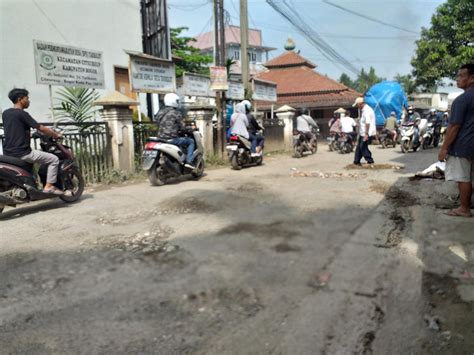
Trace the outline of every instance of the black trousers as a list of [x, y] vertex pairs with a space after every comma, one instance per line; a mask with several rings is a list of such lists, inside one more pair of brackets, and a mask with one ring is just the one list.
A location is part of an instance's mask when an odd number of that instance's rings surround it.
[[354, 159], [354, 164], [359, 164], [363, 156], [367, 163], [374, 163], [374, 161], [372, 157], [372, 154], [368, 147], [372, 140], [372, 137], [369, 137], [367, 141], [364, 141], [363, 137], [359, 136], [358, 138]]

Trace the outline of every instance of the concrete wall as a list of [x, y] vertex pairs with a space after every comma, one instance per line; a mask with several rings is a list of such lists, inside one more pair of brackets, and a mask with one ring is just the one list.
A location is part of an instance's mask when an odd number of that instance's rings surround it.
[[[37, 85], [34, 67], [33, 44], [33, 39], [102, 51], [104, 55], [104, 63], [106, 92], [115, 90], [114, 73], [114, 66], [128, 67], [128, 57], [122, 50], [126, 49], [138, 51], [142, 51], [140, 9], [138, 0], [0, 0], [0, 109], [6, 109], [12, 105], [7, 96], [9, 90], [15, 87], [24, 87], [30, 91], [31, 107], [27, 110], [39, 121], [50, 121], [48, 85]], [[59, 87], [53, 87], [53, 91]]]

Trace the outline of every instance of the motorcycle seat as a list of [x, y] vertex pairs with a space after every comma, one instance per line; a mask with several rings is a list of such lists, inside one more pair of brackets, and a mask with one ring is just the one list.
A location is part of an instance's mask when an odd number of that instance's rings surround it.
[[158, 138], [159, 137], [149, 137], [145, 140], [148, 142], [166, 143], [170, 143], [170, 140]]
[[33, 164], [25, 162], [19, 158], [4, 155], [0, 155], [0, 163], [4, 163], [16, 166], [21, 168], [29, 172], [31, 172], [33, 167]]

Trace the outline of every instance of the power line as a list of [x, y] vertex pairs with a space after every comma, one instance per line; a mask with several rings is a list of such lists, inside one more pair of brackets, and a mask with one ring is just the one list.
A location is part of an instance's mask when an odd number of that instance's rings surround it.
[[349, 9], [339, 5], [333, 3], [328, 0], [321, 0], [325, 3], [329, 5], [337, 8], [341, 10], [349, 13], [377, 23], [390, 27], [403, 31], [416, 34], [420, 34], [419, 33], [414, 31], [403, 28], [389, 23], [387, 23], [377, 19], [358, 12]]
[[37, 0], [33, 0], [33, 2], [38, 9], [48, 21], [62, 38], [63, 38], [64, 41], [69, 44], [69, 42], [63, 34], [52, 20], [46, 13], [39, 5], [36, 1]]

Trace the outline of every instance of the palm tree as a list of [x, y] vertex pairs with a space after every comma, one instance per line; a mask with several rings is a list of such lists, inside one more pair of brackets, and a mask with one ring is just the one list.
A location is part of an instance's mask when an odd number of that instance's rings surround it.
[[56, 119], [56, 123], [64, 122], [79, 123], [81, 131], [91, 126], [82, 124], [95, 121], [97, 110], [93, 105], [93, 102], [99, 98], [99, 93], [96, 92], [95, 89], [75, 87], [66, 87], [55, 92], [59, 96], [55, 98], [60, 103], [54, 107]]

